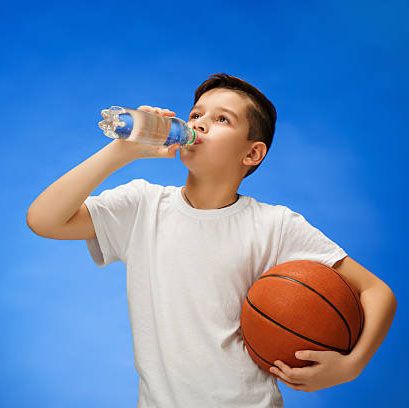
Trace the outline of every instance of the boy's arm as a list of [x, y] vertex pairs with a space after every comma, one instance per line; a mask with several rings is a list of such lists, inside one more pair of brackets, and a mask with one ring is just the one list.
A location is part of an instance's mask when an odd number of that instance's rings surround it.
[[391, 289], [381, 280], [350, 257], [347, 257], [342, 260], [337, 262], [334, 267], [337, 271], [348, 279], [357, 290], [360, 296], [360, 300], [364, 311], [364, 325], [363, 330], [354, 348], [348, 356], [352, 361], [358, 376], [373, 356], [385, 338], [391, 326], [397, 307], [397, 301], [395, 296]]
[[332, 351], [323, 351], [303, 350], [296, 352], [296, 357], [304, 360], [315, 361], [314, 365], [301, 368], [292, 368], [280, 361], [274, 363], [278, 368], [272, 367], [271, 372], [277, 375], [279, 379], [293, 389], [309, 392], [326, 388], [348, 382], [358, 377], [384, 340], [393, 320], [397, 305], [396, 298], [392, 291], [385, 283], [359, 264], [349, 257], [346, 257], [336, 263], [333, 267], [350, 281], [359, 294], [364, 313], [364, 323], [363, 330], [358, 341], [350, 354], [345, 355]]
[[39, 195], [29, 208], [27, 212], [27, 225], [37, 234], [43, 236], [56, 238], [62, 229], [68, 222], [79, 210], [85, 200], [99, 184], [111, 174], [132, 160], [126, 149], [130, 142], [115, 140], [58, 179]]
[[[111, 174], [128, 163], [140, 158], [174, 158], [179, 147], [178, 143], [170, 146], [156, 146], [116, 139], [58, 179], [39, 195], [27, 211], [27, 224], [36, 234], [46, 237], [58, 239], [85, 239], [95, 235], [91, 218], [83, 203], [96, 187]], [[175, 113], [165, 109], [154, 108], [144, 105], [138, 109], [156, 113], [165, 116], [175, 116]]]

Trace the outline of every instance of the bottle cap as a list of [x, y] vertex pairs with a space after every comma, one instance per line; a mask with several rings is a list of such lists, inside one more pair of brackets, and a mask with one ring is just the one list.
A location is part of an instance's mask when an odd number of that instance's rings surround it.
[[193, 137], [191, 141], [187, 143], [186, 144], [186, 145], [190, 145], [194, 143], [196, 139], [196, 133], [194, 129], [190, 128], [189, 128], [193, 134]]

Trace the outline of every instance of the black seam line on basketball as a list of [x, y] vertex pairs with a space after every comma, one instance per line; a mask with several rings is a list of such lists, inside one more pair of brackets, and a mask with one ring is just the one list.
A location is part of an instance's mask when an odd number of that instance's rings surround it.
[[247, 296], [246, 299], [250, 306], [259, 313], [266, 318], [275, 324], [287, 331], [290, 332], [295, 335], [317, 345], [324, 347], [328, 349], [342, 353], [349, 353], [349, 350], [346, 350], [332, 346], [327, 345], [311, 339], [300, 334], [279, 323], [264, 313], [251, 303], [251, 302]]
[[351, 292], [353, 296], [356, 303], [357, 309], [358, 307], [358, 311], [360, 318], [360, 328], [358, 336], [359, 336], [362, 330], [363, 326], [363, 318], [359, 304], [354, 291], [350, 286], [345, 280], [341, 274], [333, 268], [330, 267], [324, 264], [322, 265], [326, 267], [326, 268], [337, 274], [342, 281], [347, 285]]
[[[357, 338], [359, 337], [361, 333], [363, 328], [364, 318], [363, 314], [361, 313], [361, 309], [359, 305], [359, 299], [356, 298], [356, 296], [355, 292], [351, 287], [345, 280], [343, 276], [335, 269], [327, 265], [321, 263], [320, 265], [324, 266], [326, 268], [332, 272], [338, 275], [338, 276], [346, 285], [349, 289], [356, 303], [357, 308], [360, 319], [360, 327], [359, 332]], [[306, 260], [298, 260], [303, 262]], [[306, 262], [311, 262], [309, 261], [308, 261]], [[342, 258], [343, 259], [346, 257]]]
[[255, 351], [253, 347], [252, 347], [247, 339], [244, 334], [243, 328], [241, 328], [242, 336], [244, 340], [245, 340], [247, 344], [251, 349], [253, 352], [255, 354], [268, 365], [278, 367], [269, 361], [265, 359]]
[[348, 332], [348, 348], [346, 349], [350, 350], [351, 346], [351, 337], [352, 337], [350, 328], [348, 323], [340, 311], [327, 299], [324, 296], [314, 289], [306, 284], [300, 281], [290, 277], [281, 275], [273, 274], [268, 274], [270, 275], [261, 276], [260, 278], [272, 277], [276, 277], [286, 279], [297, 283], [307, 288], [319, 296], [330, 306], [334, 309], [336, 313], [340, 316], [346, 327]]

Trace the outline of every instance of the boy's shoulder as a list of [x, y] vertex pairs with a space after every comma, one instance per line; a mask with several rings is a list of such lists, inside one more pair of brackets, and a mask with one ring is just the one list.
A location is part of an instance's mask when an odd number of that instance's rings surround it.
[[165, 186], [147, 181], [146, 179], [140, 178], [135, 178], [137, 179], [133, 179], [126, 183], [119, 186], [130, 191], [134, 190], [138, 190], [153, 191], [151, 192], [163, 190], [165, 188], [170, 187], [174, 187], [172, 186]]
[[275, 203], [271, 203], [260, 201], [253, 197], [249, 196], [249, 199], [254, 210], [260, 214], [262, 218], [266, 220], [266, 222], [271, 219], [277, 220], [277, 218], [282, 219], [284, 215], [287, 211], [291, 211], [286, 205], [282, 204]]
[[131, 180], [129, 184], [144, 186], [145, 188], [149, 188], [153, 190], [173, 189], [179, 188], [178, 186], [170, 185], [164, 185], [157, 183], [151, 182], [147, 180], [142, 178], [137, 178], [139, 179], [135, 179]]
[[257, 200], [257, 199], [253, 197], [248, 197], [252, 200], [253, 204], [266, 212], [270, 212], [274, 213], [278, 212], [283, 215], [299, 215], [303, 216], [299, 212], [292, 209], [292, 208], [285, 204], [273, 203], [269, 203]]
[[253, 197], [249, 196], [248, 196], [252, 202], [254, 206], [258, 206], [261, 209], [267, 212], [272, 212], [270, 211], [277, 212], [277, 211], [282, 212], [286, 210], [286, 209], [290, 210], [287, 206], [283, 204], [269, 203], [261, 201]]

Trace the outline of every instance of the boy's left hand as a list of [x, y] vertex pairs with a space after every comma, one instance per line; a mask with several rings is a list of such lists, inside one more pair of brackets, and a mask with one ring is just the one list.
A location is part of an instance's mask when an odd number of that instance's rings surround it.
[[278, 360], [273, 363], [280, 368], [271, 367], [269, 371], [276, 375], [278, 379], [291, 388], [300, 391], [311, 392], [348, 382], [358, 377], [359, 371], [349, 356], [333, 351], [322, 351], [305, 350], [296, 352], [296, 357], [301, 360], [315, 361], [313, 365], [300, 368], [292, 368]]

